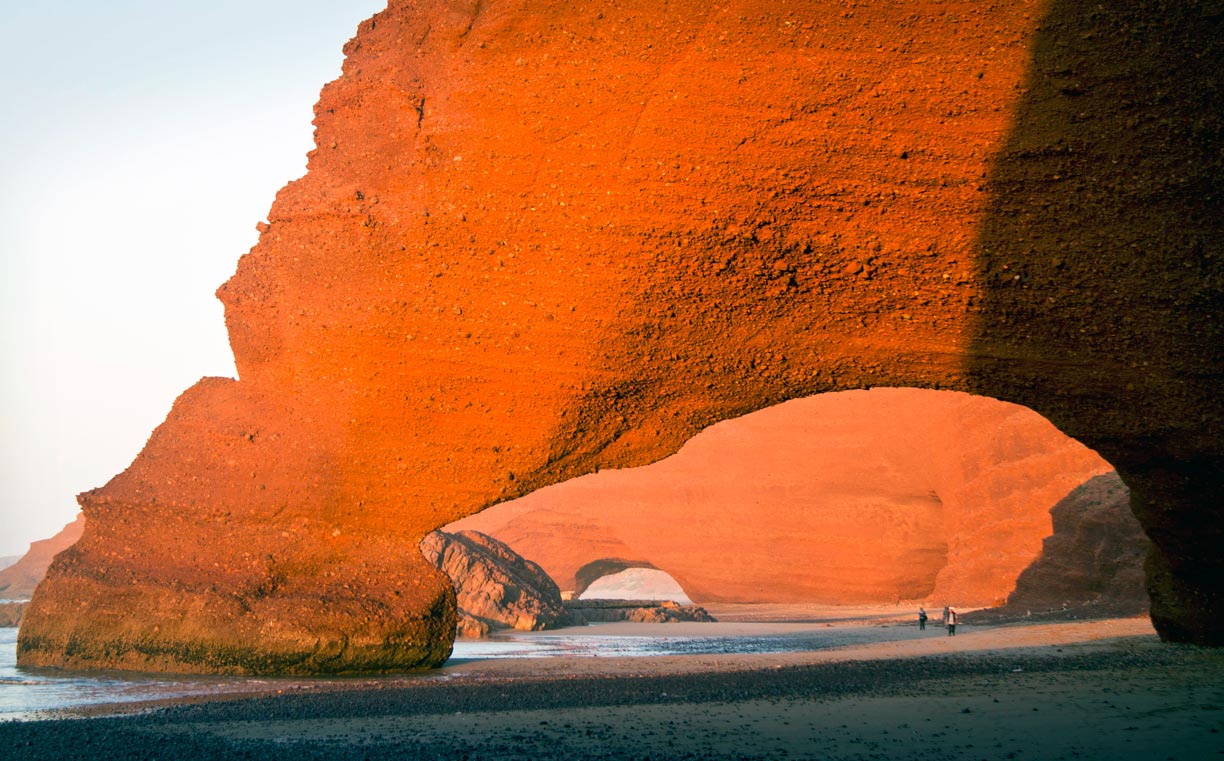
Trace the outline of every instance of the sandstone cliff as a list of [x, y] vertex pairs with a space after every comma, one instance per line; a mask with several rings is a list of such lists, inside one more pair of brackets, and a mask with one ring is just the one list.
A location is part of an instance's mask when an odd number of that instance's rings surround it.
[[476, 531], [460, 531], [453, 533], [433, 531], [421, 543], [421, 553], [451, 580], [455, 588], [460, 618], [459, 631], [467, 636], [486, 636], [490, 629], [511, 628], [522, 630], [540, 630], [554, 627], [565, 619], [560, 592], [554, 581], [535, 563], [516, 553], [502, 542]]
[[449, 583], [408, 549], [440, 525], [573, 476], [660, 460], [711, 423], [819, 392], [878, 386], [955, 389], [1025, 404], [1104, 456], [1132, 488], [1132, 504], [1155, 543], [1148, 566], [1153, 619], [1163, 637], [1224, 644], [1224, 521], [1224, 372], [1224, 180], [1224, 23], [1208, 1], [857, 3], [823, 0], [578, 4], [553, 0], [393, 0], [347, 45], [343, 75], [321, 92], [307, 174], [278, 193], [256, 244], [219, 292], [241, 380], [206, 379], [182, 395], [130, 469], [80, 499], [89, 523], [79, 544], [57, 557], [26, 614], [18, 649], [22, 664], [281, 673], [400, 669], [438, 664], [448, 655], [456, 614]]
[[29, 551], [14, 564], [0, 571], [0, 599], [29, 599], [39, 582], [44, 578], [51, 563], [55, 556], [73, 545], [80, 537], [84, 529], [85, 520], [83, 515], [78, 515], [76, 519], [51, 538], [32, 542]]

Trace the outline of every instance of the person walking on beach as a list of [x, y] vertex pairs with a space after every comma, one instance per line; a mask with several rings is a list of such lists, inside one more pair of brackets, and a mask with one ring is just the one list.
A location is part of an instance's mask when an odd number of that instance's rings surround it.
[[949, 608], [946, 617], [946, 627], [948, 632], [948, 636], [955, 636], [958, 617], [956, 611]]
[[924, 608], [920, 607], [918, 616], [919, 630], [925, 630], [926, 622], [928, 617], [926, 612]]
[[949, 613], [950, 609], [949, 606], [944, 606], [942, 614], [941, 625], [946, 626], [948, 622]]

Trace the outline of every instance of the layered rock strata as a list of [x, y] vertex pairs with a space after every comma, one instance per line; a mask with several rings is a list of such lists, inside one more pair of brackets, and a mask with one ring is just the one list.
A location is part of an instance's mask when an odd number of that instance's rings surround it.
[[566, 615], [557, 585], [540, 566], [516, 553], [504, 543], [477, 531], [460, 531], [453, 533], [433, 531], [421, 543], [421, 553], [452, 581], [456, 593], [459, 616], [458, 631], [467, 636], [486, 636], [492, 629], [507, 628], [530, 631], [552, 628], [565, 620]]
[[829, 0], [578, 4], [549, 0], [456, 2], [393, 0], [347, 45], [343, 75], [322, 91], [307, 174], [278, 193], [258, 242], [220, 292], [241, 381], [206, 379], [183, 395], [130, 469], [80, 500], [89, 522], [81, 542], [56, 560], [26, 615], [18, 650], [21, 664], [275, 673], [399, 669], [440, 663], [455, 629], [454, 599], [443, 576], [409, 552], [434, 527], [596, 468], [638, 466], [667, 456], [705, 426], [792, 398], [873, 385], [959, 389], [1027, 405], [1116, 465], [1154, 547], [1147, 566], [1154, 623], [1165, 638], [1224, 644], [1221, 490], [1224, 483], [1223, 187], [1224, 29], [1213, 3], [941, 2], [846, 4]]

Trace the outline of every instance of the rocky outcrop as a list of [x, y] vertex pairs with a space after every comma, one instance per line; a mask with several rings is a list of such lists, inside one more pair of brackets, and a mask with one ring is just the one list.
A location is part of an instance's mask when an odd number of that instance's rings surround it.
[[565, 603], [565, 608], [571, 623], [577, 625], [592, 623], [624, 621], [653, 624], [687, 622], [712, 622], [717, 620], [703, 608], [695, 605], [683, 605], [674, 601], [622, 600], [572, 600]]
[[1027, 405], [1116, 465], [1154, 547], [1148, 566], [1154, 621], [1165, 638], [1224, 644], [1224, 526], [1217, 514], [1224, 497], [1224, 229], [1224, 90], [1217, 85], [1224, 31], [1209, 3], [969, 2], [911, 3], [632, 1], [602, 8], [555, 0], [393, 0], [348, 44], [342, 76], [321, 92], [307, 174], [278, 193], [257, 243], [220, 291], [240, 380], [206, 379], [182, 396], [128, 471], [80, 499], [88, 522], [82, 541], [55, 560], [23, 623], [18, 659], [22, 664], [279, 673], [400, 669], [438, 664], [447, 657], [456, 615], [448, 581], [408, 549], [438, 526], [573, 476], [658, 461], [712, 423], [820, 392], [879, 386], [955, 389]]
[[51, 563], [56, 555], [72, 546], [80, 537], [84, 529], [84, 515], [79, 515], [54, 536], [48, 539], [32, 542], [27, 553], [16, 562], [0, 571], [0, 599], [29, 599], [39, 582], [44, 578]]
[[1149, 603], [1144, 584], [1143, 561], [1150, 543], [1131, 512], [1129, 489], [1112, 473], [1096, 477], [1073, 491], [1051, 510], [1055, 533], [1044, 541], [1041, 556], [1022, 573], [1002, 612], [1038, 614], [1049, 611], [1072, 611], [1077, 615], [1118, 615], [1137, 614], [1147, 611]]
[[666, 570], [697, 602], [755, 602], [892, 603], [899, 599], [950, 599], [964, 605], [998, 605], [1012, 592], [1018, 575], [1037, 558], [1051, 530], [1050, 509], [1073, 488], [1110, 468], [1105, 461], [1030, 410], [980, 397], [918, 389], [878, 389], [810, 397], [720, 423], [695, 436], [674, 456], [642, 468], [601, 472], [544, 489], [452, 524], [491, 534], [535, 561], [577, 598], [596, 577], [637, 566]]
[[458, 617], [456, 629], [456, 636], [460, 638], [477, 639], [489, 637], [495, 629], [489, 623], [480, 619], [460, 611]]
[[421, 553], [454, 583], [459, 611], [458, 633], [462, 636], [487, 636], [492, 629], [540, 630], [554, 627], [566, 619], [558, 587], [539, 565], [517, 554], [502, 542], [475, 531], [443, 532], [434, 530], [421, 543]]
[[19, 625], [24, 611], [27, 606], [27, 602], [0, 602], [0, 627], [15, 627]]

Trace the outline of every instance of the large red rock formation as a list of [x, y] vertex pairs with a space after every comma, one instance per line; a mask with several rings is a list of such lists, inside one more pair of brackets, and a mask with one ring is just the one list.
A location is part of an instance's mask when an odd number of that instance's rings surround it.
[[1051, 534], [1050, 508], [1075, 487], [1110, 468], [1097, 454], [1068, 438], [1031, 410], [980, 397], [915, 389], [873, 389], [796, 400], [713, 426], [697, 435], [670, 458], [643, 468], [598, 472], [491, 508], [453, 525], [494, 535], [541, 564], [563, 589], [577, 590], [577, 572], [593, 562], [611, 558], [640, 561], [670, 573], [697, 602], [803, 602], [852, 603], [934, 598], [969, 605], [999, 604], [1011, 593], [1018, 575], [1040, 554], [1043, 539]]
[[52, 561], [56, 555], [73, 545], [83, 533], [85, 524], [84, 515], [79, 515], [51, 538], [32, 542], [27, 553], [12, 565], [0, 571], [0, 599], [28, 599], [45, 576]]
[[1026, 404], [1116, 464], [1156, 545], [1150, 564], [1154, 620], [1165, 637], [1224, 643], [1220, 505], [1224, 468], [1221, 187], [1224, 98], [1218, 75], [1224, 29], [1208, 3], [936, 2], [846, 4], [838, 0], [571, 4], [560, 0], [394, 0], [349, 43], [343, 76], [322, 91], [307, 174], [278, 193], [259, 241], [220, 291], [241, 381], [206, 379], [182, 396], [129, 470], [80, 499], [89, 523], [81, 543], [58, 558], [30, 605], [18, 647], [21, 663], [221, 671], [346, 671], [432, 665], [447, 655], [454, 626], [454, 598], [437, 570], [401, 551], [444, 523], [575, 475], [660, 460], [708, 424], [817, 392], [873, 386], [947, 387]]

